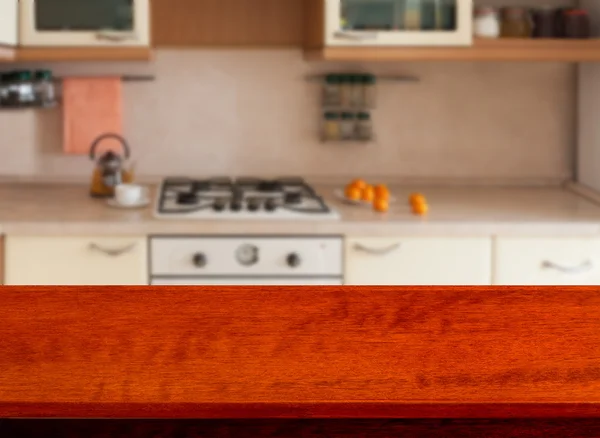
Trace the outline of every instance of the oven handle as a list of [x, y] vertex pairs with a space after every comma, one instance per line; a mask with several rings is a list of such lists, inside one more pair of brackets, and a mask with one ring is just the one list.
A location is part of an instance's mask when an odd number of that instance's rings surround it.
[[120, 248], [105, 248], [93, 242], [89, 244], [89, 250], [96, 251], [102, 253], [111, 257], [117, 257], [125, 254], [131, 251], [135, 248], [136, 244], [137, 243], [133, 243], [127, 246]]
[[131, 40], [139, 40], [137, 33], [112, 31], [107, 30], [103, 30], [96, 33], [96, 38], [99, 40], [103, 40], [115, 42], [121, 42]]

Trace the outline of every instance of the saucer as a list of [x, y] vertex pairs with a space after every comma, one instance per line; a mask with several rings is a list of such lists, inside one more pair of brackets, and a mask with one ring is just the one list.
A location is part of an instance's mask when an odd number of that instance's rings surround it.
[[150, 199], [148, 198], [144, 198], [133, 204], [130, 204], [126, 205], [118, 203], [116, 199], [112, 198], [111, 198], [106, 201], [107, 205], [114, 208], [123, 209], [136, 209], [145, 207], [149, 205], [150, 203]]

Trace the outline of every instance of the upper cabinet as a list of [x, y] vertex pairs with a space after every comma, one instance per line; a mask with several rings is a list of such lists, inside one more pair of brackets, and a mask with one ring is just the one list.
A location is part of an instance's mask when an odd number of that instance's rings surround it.
[[321, 0], [314, 5], [314, 13], [323, 15], [315, 21], [323, 24], [323, 45], [328, 47], [345, 46], [378, 46], [382, 47], [399, 46], [466, 46], [472, 44], [472, 0]]
[[18, 41], [18, 33], [17, 29], [18, 23], [18, 0], [0, 0], [0, 48], [13, 47], [17, 45]]
[[20, 0], [19, 5], [19, 39], [20, 45], [27, 47], [141, 47], [150, 46], [150, 19], [149, 0], [26, 0]]

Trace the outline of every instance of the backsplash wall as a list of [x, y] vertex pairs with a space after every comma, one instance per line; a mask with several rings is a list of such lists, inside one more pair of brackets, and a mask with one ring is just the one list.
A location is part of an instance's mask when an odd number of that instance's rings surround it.
[[[321, 71], [360, 68], [350, 64], [343, 68], [305, 63], [298, 50], [285, 50], [159, 50], [155, 62], [156, 82], [127, 83], [124, 88], [125, 130], [136, 160], [138, 174], [151, 177], [169, 174], [210, 175], [226, 174], [293, 175], [298, 174], [312, 177], [379, 176], [398, 178], [523, 179], [562, 179], [571, 176], [575, 143], [575, 69], [567, 64], [477, 63], [425, 63], [388, 66], [384, 64], [365, 66], [377, 73], [416, 75], [420, 83], [380, 83], [378, 109], [373, 113], [377, 142], [366, 145], [327, 144], [318, 141], [320, 88], [318, 84], [307, 82], [304, 76]], [[0, 112], [0, 142], [4, 158], [0, 162], [0, 177], [66, 178], [88, 177], [93, 166], [87, 157], [64, 156], [61, 152], [61, 117], [58, 109], [43, 111]]]

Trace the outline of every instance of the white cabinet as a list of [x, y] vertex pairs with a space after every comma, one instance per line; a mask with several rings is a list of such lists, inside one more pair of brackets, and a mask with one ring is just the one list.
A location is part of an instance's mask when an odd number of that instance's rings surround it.
[[13, 47], [17, 45], [18, 41], [18, 33], [17, 29], [18, 21], [18, 0], [0, 0], [0, 47], [5, 46]]
[[492, 249], [491, 238], [420, 238], [347, 238], [345, 250], [345, 284], [351, 285], [491, 285]]
[[323, 0], [324, 15], [322, 19], [315, 17], [315, 22], [323, 22], [325, 27], [324, 32], [324, 45], [329, 47], [340, 46], [451, 46], [471, 45], [472, 41], [472, 0]]
[[600, 238], [508, 238], [498, 237], [495, 242], [495, 262], [494, 283], [500, 285], [600, 285]]
[[146, 47], [150, 45], [150, 0], [99, 0], [95, 1], [67, 0], [20, 0], [19, 21], [20, 44], [24, 46], [78, 47]]
[[148, 270], [147, 239], [143, 237], [120, 237], [116, 238], [98, 237], [49, 237], [5, 236], [5, 284], [10, 285], [141, 285], [148, 284]]

